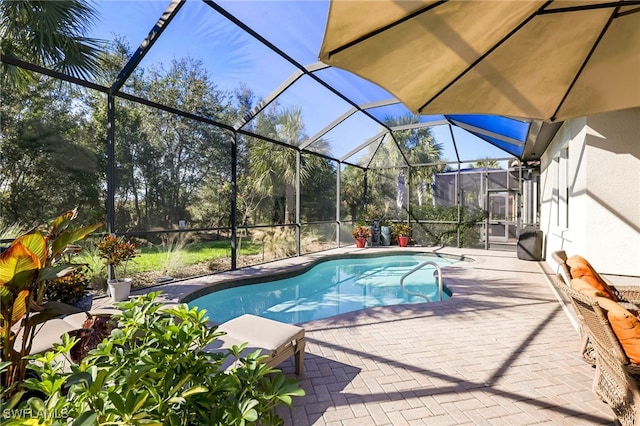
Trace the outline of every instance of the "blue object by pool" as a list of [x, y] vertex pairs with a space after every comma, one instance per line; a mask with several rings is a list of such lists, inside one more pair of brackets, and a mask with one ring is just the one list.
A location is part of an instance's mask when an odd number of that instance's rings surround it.
[[[210, 321], [223, 322], [247, 313], [292, 324], [325, 318], [369, 307], [416, 303], [425, 303], [425, 298], [407, 295], [400, 287], [400, 279], [407, 272], [421, 263], [430, 260], [436, 262], [442, 267], [463, 260], [459, 258], [420, 254], [362, 257], [323, 261], [302, 274], [282, 279], [254, 284], [245, 285], [213, 292], [189, 302], [189, 306], [207, 310]], [[424, 294], [432, 301], [439, 299], [437, 281], [435, 277], [435, 267], [428, 265], [405, 278], [404, 285], [410, 292]], [[443, 299], [450, 298], [445, 287]], [[446, 270], [443, 274], [446, 284]]]

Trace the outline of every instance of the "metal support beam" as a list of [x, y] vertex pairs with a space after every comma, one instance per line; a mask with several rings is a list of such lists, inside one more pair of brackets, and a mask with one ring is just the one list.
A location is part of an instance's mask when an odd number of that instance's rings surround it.
[[[107, 188], [106, 206], [107, 214], [107, 232], [112, 234], [115, 230], [115, 98], [111, 95], [107, 95], [107, 138], [106, 142], [107, 160], [107, 168], [106, 172]], [[113, 266], [107, 269], [107, 279], [110, 280], [114, 278]]]
[[233, 131], [232, 138], [233, 138], [231, 146], [231, 185], [232, 189], [231, 208], [230, 216], [231, 236], [231, 270], [237, 270], [237, 192], [238, 194], [237, 185], [237, 164], [238, 140], [237, 133]]
[[457, 170], [456, 179], [456, 191], [457, 213], [457, 247], [461, 246], [460, 230], [461, 222], [462, 197], [461, 184], [461, 166], [460, 157], [454, 134], [452, 125], [450, 124], [448, 125], [456, 157]]
[[363, 143], [339, 159], [340, 162], [342, 162], [349, 158], [368, 146], [376, 141], [380, 138], [384, 136], [387, 132], [385, 129], [374, 136], [368, 139]]
[[297, 69], [293, 74], [266, 97], [240, 119], [233, 124], [234, 129], [239, 130], [249, 122], [269, 105], [287, 89], [295, 83], [299, 78], [303, 76], [303, 72]]
[[357, 108], [351, 108], [351, 109], [335, 120], [327, 126], [305, 141], [298, 147], [303, 150], [313, 143], [319, 139], [334, 128], [352, 115], [357, 112]]
[[107, 102], [107, 172], [106, 176], [107, 180], [107, 197], [106, 201], [107, 215], [107, 231], [112, 234], [115, 230], [115, 216], [114, 212], [115, 208], [115, 101], [113, 96], [107, 95]]
[[336, 172], [336, 208], [335, 212], [336, 216], [336, 245], [339, 249], [340, 245], [340, 241], [341, 211], [340, 207], [341, 201], [341, 172], [342, 164], [338, 161]]
[[460, 166], [460, 162], [457, 163], [456, 184], [456, 193], [457, 215], [457, 247], [460, 248], [461, 246], [461, 236], [460, 232], [461, 222], [462, 197], [461, 185], [460, 172], [461, 171]]
[[506, 143], [512, 145], [519, 147], [523, 147], [525, 144], [525, 142], [512, 138], [493, 132], [474, 126], [451, 119], [449, 119], [450, 122], [458, 127], [467, 131], [474, 134], [478, 134], [486, 136]]
[[390, 130], [394, 131], [411, 130], [416, 129], [432, 127], [451, 124], [446, 120], [436, 120], [436, 121], [413, 123], [402, 125], [392, 126]]
[[411, 168], [407, 166], [405, 176], [405, 183], [404, 188], [406, 196], [405, 199], [407, 215], [407, 222], [410, 226], [411, 224], [410, 199], [410, 187], [411, 177], [410, 172]]
[[[521, 162], [518, 168], [518, 186], [516, 215], [516, 225], [518, 234], [523, 227], [523, 208], [524, 210], [523, 204], [524, 200], [523, 195], [523, 168]], [[506, 178], [509, 179], [509, 176]]]
[[301, 184], [301, 151], [296, 149], [296, 166], [295, 199], [295, 204], [296, 240], [296, 256], [301, 256], [301, 222], [300, 218]]
[[449, 126], [450, 135], [451, 135], [452, 142], [456, 156], [457, 163], [459, 164], [460, 162], [460, 157], [456, 142], [455, 137], [453, 132], [453, 128], [451, 124]]
[[108, 93], [109, 89], [107, 87], [94, 83], [56, 71], [52, 70], [33, 64], [26, 62], [9, 55], [0, 54], [0, 62], [4, 63], [51, 77], [84, 87], [96, 90], [103, 93]]
[[484, 204], [485, 208], [485, 250], [489, 250], [490, 246], [489, 240], [490, 236], [489, 237], [490, 232], [489, 211], [490, 206], [489, 201], [489, 189], [488, 174], [486, 171], [481, 174], [482, 178], [481, 179], [481, 193], [484, 192], [485, 196]]
[[363, 185], [364, 189], [363, 196], [363, 208], [366, 208], [368, 201], [368, 169], [364, 169], [364, 179]]
[[369, 109], [387, 106], [393, 105], [400, 104], [399, 100], [395, 98], [391, 98], [391, 99], [382, 100], [358, 105], [362, 109]]
[[[456, 164], [462, 162], [471, 163], [475, 163], [487, 160], [486, 156], [485, 158], [469, 159], [462, 161], [454, 161], [426, 163], [421, 163], [413, 164], [412, 167], [414, 168], [427, 166], [442, 165], [447, 165]], [[512, 161], [517, 157], [513, 157], [491, 158], [491, 160], [498, 161]], [[377, 169], [384, 169], [393, 168], [395, 167], [377, 167]], [[375, 167], [371, 169], [376, 169]]]
[[187, 0], [172, 0], [167, 8], [160, 18], [121, 71], [112, 85], [110, 89], [111, 94], [118, 92], [153, 45]]

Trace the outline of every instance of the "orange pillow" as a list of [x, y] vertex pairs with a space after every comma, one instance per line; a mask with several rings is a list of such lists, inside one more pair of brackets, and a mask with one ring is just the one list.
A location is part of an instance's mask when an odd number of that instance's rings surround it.
[[619, 304], [603, 297], [596, 297], [598, 303], [607, 313], [607, 317], [615, 334], [623, 349], [630, 361], [636, 364], [640, 364], [640, 322], [634, 314]]
[[580, 278], [601, 292], [603, 296], [617, 302], [618, 298], [614, 293], [611, 288], [589, 263], [589, 262], [580, 256], [574, 255], [567, 259], [566, 263], [570, 268], [572, 278]]
[[578, 278], [573, 278], [570, 283], [570, 287], [575, 290], [583, 294], [592, 298], [600, 297], [604, 297], [601, 291], [600, 291], [582, 279]]

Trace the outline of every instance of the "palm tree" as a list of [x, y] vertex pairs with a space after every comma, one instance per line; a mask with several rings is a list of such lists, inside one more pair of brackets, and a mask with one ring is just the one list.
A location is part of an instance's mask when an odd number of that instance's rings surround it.
[[[91, 38], [85, 36], [93, 21], [98, 17], [88, 0], [49, 1], [45, 0], [35, 1], [14, 0], [0, 2], [0, 52], [4, 55], [62, 72], [72, 76], [86, 79], [100, 70], [98, 57], [104, 45], [103, 41]], [[26, 87], [33, 78], [28, 71], [2, 62], [3, 84], [9, 84], [16, 87]]]
[[[259, 190], [274, 198], [274, 218], [276, 222], [295, 223], [294, 213], [296, 173], [296, 149], [263, 141], [258, 141], [249, 149], [249, 157], [251, 173], [255, 178]], [[296, 147], [306, 140], [305, 130], [301, 107], [296, 107], [279, 111], [276, 105], [263, 119], [259, 124], [270, 138], [284, 142], [292, 147]], [[322, 158], [314, 156], [308, 156], [301, 162], [300, 179], [303, 183], [313, 175], [313, 171], [322, 167]], [[323, 151], [327, 151], [326, 142], [316, 141], [313, 146]], [[284, 188], [284, 193], [278, 193], [278, 188]]]
[[[429, 127], [419, 128], [394, 132], [394, 136], [400, 147], [407, 157], [411, 164], [423, 164], [436, 163], [441, 159], [442, 149], [442, 145], [436, 142]], [[441, 172], [441, 166], [423, 166], [412, 169], [410, 176], [411, 180], [417, 183], [417, 195], [419, 205], [423, 205], [425, 190], [432, 181], [434, 172]], [[384, 122], [391, 126], [402, 126], [419, 122], [419, 117], [412, 115], [395, 118], [389, 118]]]
[[365, 204], [364, 193], [364, 171], [359, 168], [347, 165], [341, 174], [341, 182], [340, 186], [341, 190], [341, 201], [346, 214], [350, 217], [353, 224], [354, 224], [358, 218], [359, 211], [364, 208]]
[[[436, 142], [428, 127], [417, 128], [393, 132], [393, 140], [387, 135], [385, 142], [381, 145], [371, 163], [372, 166], [384, 167], [390, 165], [398, 165], [398, 179], [403, 172], [401, 167], [407, 167], [405, 159], [411, 164], [421, 164], [436, 163], [441, 159], [442, 145]], [[424, 166], [411, 169], [410, 177], [412, 182], [417, 182], [417, 188], [418, 204], [422, 205], [424, 197], [424, 192], [431, 180], [434, 172], [440, 171], [440, 166]], [[390, 127], [403, 126], [419, 123], [419, 117], [414, 115], [408, 115], [399, 117], [387, 117], [384, 123]]]
[[486, 159], [484, 160], [478, 161], [471, 165], [469, 166], [472, 168], [485, 168], [496, 169], [500, 169], [501, 167], [498, 161], [494, 160]]

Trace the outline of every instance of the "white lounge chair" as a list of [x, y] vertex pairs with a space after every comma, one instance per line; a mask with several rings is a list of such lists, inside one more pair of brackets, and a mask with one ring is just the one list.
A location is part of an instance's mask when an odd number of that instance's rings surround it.
[[[294, 356], [295, 368], [296, 375], [302, 375], [304, 367], [305, 330], [297, 326], [249, 314], [245, 314], [218, 325], [218, 331], [226, 332], [204, 350], [214, 352], [223, 349], [228, 349], [235, 345], [239, 345], [243, 343], [248, 343], [247, 348], [242, 352], [245, 354], [260, 349], [263, 355], [270, 357], [264, 362], [269, 366], [276, 367], [289, 357]], [[230, 360], [222, 367], [229, 368], [234, 364], [236, 360]]]
[[[264, 362], [271, 367], [276, 367], [289, 357], [294, 356], [295, 368], [296, 375], [302, 375], [304, 366], [305, 330], [300, 327], [249, 314], [245, 314], [219, 325], [218, 330], [225, 333], [205, 349], [212, 352], [230, 348], [235, 345], [248, 344], [244, 354], [260, 349], [269, 358]], [[65, 333], [82, 328], [84, 323], [88, 317], [86, 312], [80, 312], [60, 318], [52, 319], [38, 326], [31, 351], [32, 354], [43, 353], [52, 349], [54, 343], [61, 343], [61, 336]], [[91, 316], [116, 314], [121, 311], [114, 309], [97, 309], [89, 312]], [[223, 367], [228, 369], [236, 360], [229, 360]], [[17, 339], [16, 346], [21, 344], [21, 339]]]

